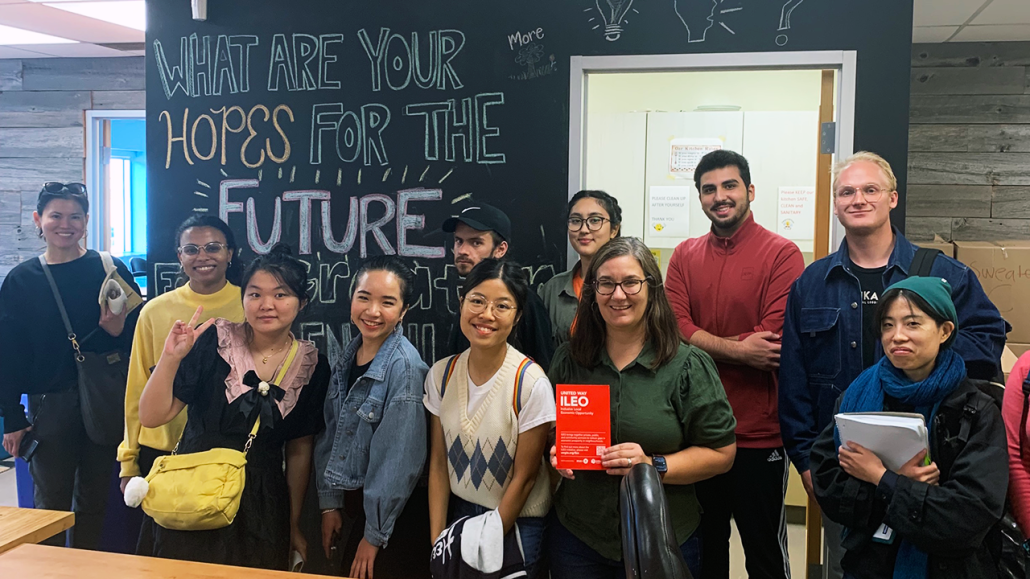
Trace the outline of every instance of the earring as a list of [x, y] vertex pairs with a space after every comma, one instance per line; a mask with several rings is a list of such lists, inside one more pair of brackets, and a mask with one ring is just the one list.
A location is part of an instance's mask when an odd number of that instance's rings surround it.
[[43, 237], [43, 233], [41, 228], [37, 228], [38, 236], [41, 240]]

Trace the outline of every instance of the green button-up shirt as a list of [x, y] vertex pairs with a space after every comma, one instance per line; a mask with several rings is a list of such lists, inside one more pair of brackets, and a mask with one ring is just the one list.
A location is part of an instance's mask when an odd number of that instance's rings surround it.
[[556, 275], [538, 288], [538, 292], [543, 301], [550, 319], [556, 345], [560, 345], [568, 340], [572, 324], [575, 318], [579, 303], [573, 285], [574, 274], [581, 268], [578, 262], [573, 269]]
[[[548, 376], [554, 384], [609, 384], [610, 388], [612, 445], [629, 442], [638, 443], [647, 455], [669, 455], [692, 446], [719, 448], [735, 443], [735, 420], [713, 360], [708, 354], [692, 346], [681, 344], [675, 358], [657, 369], [651, 369], [655, 354], [649, 342], [636, 359], [619, 372], [605, 352], [600, 364], [592, 369], [579, 366], [570, 358], [567, 343], [557, 350]], [[613, 560], [622, 560], [619, 509], [619, 487], [622, 477], [609, 475], [602, 471], [577, 471], [574, 480], [562, 480], [554, 499], [554, 506], [560, 522], [577, 537], [604, 557]], [[701, 510], [692, 485], [665, 484], [665, 491], [677, 544], [682, 544], [692, 535], [700, 522]]]

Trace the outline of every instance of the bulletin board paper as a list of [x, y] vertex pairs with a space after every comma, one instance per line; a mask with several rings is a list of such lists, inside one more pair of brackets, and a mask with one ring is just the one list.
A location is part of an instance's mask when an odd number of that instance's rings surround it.
[[708, 153], [723, 148], [723, 140], [716, 138], [675, 138], [670, 141], [669, 175], [677, 179], [693, 179], [694, 173], [701, 158]]
[[778, 194], [777, 221], [777, 232], [788, 239], [797, 241], [814, 240], [816, 192], [814, 187], [780, 187]]
[[652, 238], [684, 238], [689, 237], [690, 225], [690, 206], [693, 189], [689, 186], [651, 186], [648, 193], [649, 221], [645, 242]]

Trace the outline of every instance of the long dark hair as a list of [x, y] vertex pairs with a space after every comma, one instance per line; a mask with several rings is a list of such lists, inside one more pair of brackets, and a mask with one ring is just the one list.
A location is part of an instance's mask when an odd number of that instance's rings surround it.
[[616, 231], [615, 237], [621, 236], [622, 210], [618, 203], [617, 199], [604, 191], [598, 190], [581, 190], [574, 195], [569, 201], [567, 208], [566, 217], [568, 218], [577, 202], [583, 199], [588, 198], [595, 199], [605, 210], [608, 214], [611, 229]]
[[44, 185], [37, 197], [37, 213], [42, 217], [46, 207], [50, 202], [59, 199], [66, 199], [75, 201], [81, 206], [84, 214], [88, 214], [89, 210], [89, 202], [85, 186], [80, 183], [69, 183], [67, 184], [51, 182]]
[[254, 259], [244, 271], [240, 286], [241, 290], [241, 297], [245, 296], [248, 283], [255, 273], [262, 270], [274, 277], [300, 299], [302, 307], [310, 298], [307, 288], [307, 269], [304, 264], [292, 256], [292, 251], [289, 245], [285, 243], [277, 243], [269, 252]]
[[[200, 227], [206, 227], [216, 229], [222, 233], [230, 252], [230, 261], [225, 275], [227, 280], [234, 285], [241, 286], [242, 272], [241, 261], [234, 235], [230, 227], [223, 221], [215, 216], [207, 215], [193, 215], [181, 223], [176, 230], [174, 238], [176, 250], [181, 242], [182, 236], [187, 230]], [[186, 278], [184, 272], [180, 277], [180, 282], [185, 284]]]
[[528, 277], [525, 271], [515, 262], [505, 259], [500, 260], [491, 258], [483, 260], [473, 268], [465, 278], [460, 291], [460, 297], [463, 302], [469, 291], [488, 280], [500, 279], [515, 299], [517, 309], [511, 332], [508, 337], [508, 342], [517, 348], [521, 348], [516, 331], [522, 319], [529, 292]]
[[653, 368], [658, 368], [675, 357], [682, 339], [675, 315], [665, 293], [660, 269], [649, 249], [642, 241], [634, 237], [623, 237], [611, 240], [600, 249], [591, 262], [589, 270], [585, 273], [583, 291], [576, 315], [576, 327], [570, 339], [569, 349], [572, 358], [578, 365], [591, 368], [599, 364], [606, 345], [607, 326], [599, 310], [593, 285], [599, 268], [610, 259], [625, 256], [633, 256], [641, 266], [648, 286], [648, 300], [644, 317], [646, 329], [645, 340], [651, 343], [655, 353]]
[[355, 281], [359, 280], [363, 274], [373, 271], [385, 271], [393, 274], [399, 279], [401, 287], [401, 308], [409, 308], [414, 300], [414, 287], [415, 279], [413, 271], [399, 258], [395, 256], [382, 255], [369, 258], [363, 262], [353, 277]]

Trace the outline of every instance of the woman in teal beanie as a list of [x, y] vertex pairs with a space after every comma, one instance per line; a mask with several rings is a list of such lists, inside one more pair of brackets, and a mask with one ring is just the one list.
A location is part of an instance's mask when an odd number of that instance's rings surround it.
[[963, 361], [950, 347], [957, 330], [957, 317], [949, 283], [940, 278], [912, 277], [890, 286], [882, 295], [876, 314], [884, 357], [861, 374], [838, 399], [840, 413], [887, 411], [917, 413], [925, 417], [929, 438], [929, 451], [921, 451], [894, 473], [873, 452], [853, 442], [842, 442], [834, 423], [820, 434], [811, 452], [813, 480], [817, 500], [827, 516], [845, 527], [842, 544], [846, 552], [841, 563], [847, 579], [995, 578], [998, 574], [985, 542], [985, 535], [1002, 516], [1008, 481], [1005, 434], [998, 404], [986, 393], [993, 386], [968, 379]]

